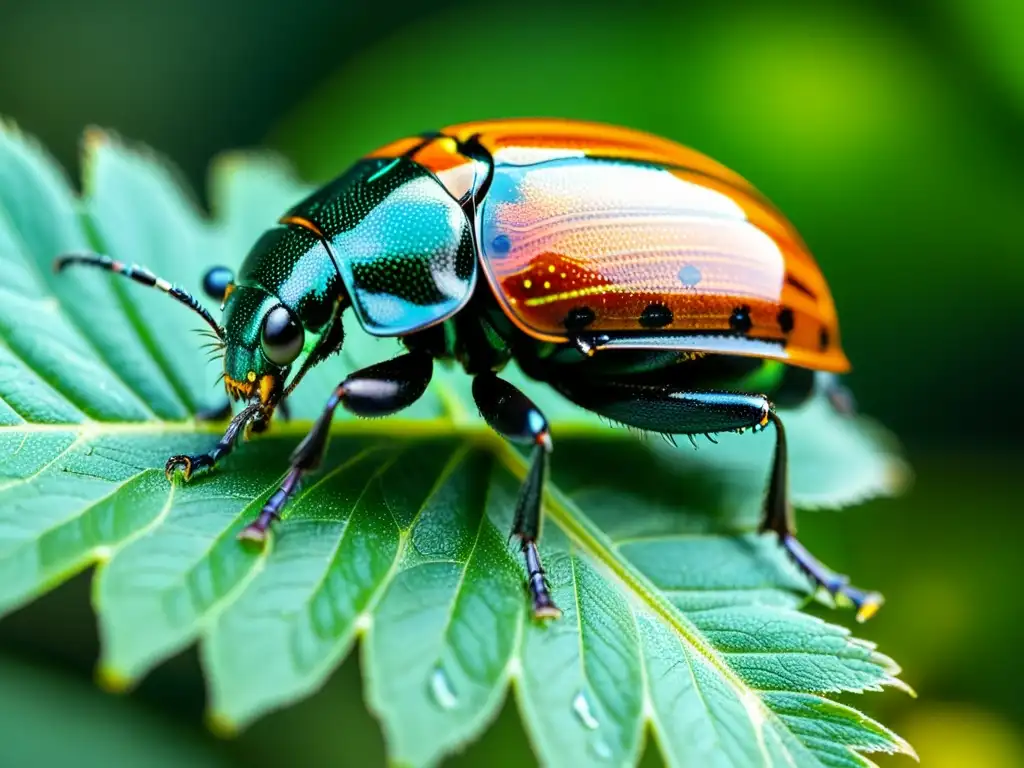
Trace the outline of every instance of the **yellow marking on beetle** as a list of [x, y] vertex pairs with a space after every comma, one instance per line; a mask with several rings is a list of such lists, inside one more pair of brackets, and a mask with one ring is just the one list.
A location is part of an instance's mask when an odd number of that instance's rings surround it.
[[[532, 298], [526, 300], [526, 305], [532, 307], [564, 300], [577, 298], [585, 296], [627, 292], [633, 287], [631, 286], [599, 285]], [[533, 284], [527, 279], [524, 283], [524, 287], [528, 288]]]
[[553, 273], [556, 271], [556, 267], [552, 264], [553, 265], [549, 265], [548, 271], [552, 273]]
[[231, 395], [237, 398], [243, 397], [248, 398], [252, 393], [254, 385], [250, 382], [244, 382], [235, 380], [225, 375], [224, 381], [226, 391]]
[[275, 377], [271, 375], [265, 375], [260, 378], [258, 392], [262, 404], [267, 404], [275, 388]]
[[224, 294], [222, 298], [221, 306], [221, 310], [223, 310], [225, 305], [228, 298], [235, 288], [235, 283], [230, 283], [226, 286]]
[[278, 223], [286, 225], [291, 224], [308, 230], [312, 232], [322, 239], [324, 238], [323, 232], [316, 224], [305, 218], [295, 215], [282, 217]]
[[[526, 299], [526, 305], [532, 307], [580, 297], [595, 295], [622, 294], [633, 294], [644, 292], [664, 293], [670, 296], [681, 295], [673, 292], [673, 288], [667, 287], [661, 278], [626, 284], [613, 284], [597, 285]], [[734, 288], [742, 295], [754, 298], [762, 298], [754, 294], [750, 294], [746, 286], [741, 283], [728, 283], [722, 282], [715, 286], [724, 296], [727, 288]], [[532, 285], [531, 281], [525, 280], [523, 284], [528, 288]]]
[[247, 380], [250, 382], [255, 382], [256, 378], [256, 375], [254, 371], [249, 371], [247, 374]]
[[523, 284], [524, 288], [529, 289], [532, 287], [532, 280], [528, 279], [524, 279]]
[[882, 596], [876, 593], [872, 593], [866, 597], [863, 603], [860, 607], [856, 615], [856, 621], [863, 623], [871, 619], [876, 614], [883, 604]]

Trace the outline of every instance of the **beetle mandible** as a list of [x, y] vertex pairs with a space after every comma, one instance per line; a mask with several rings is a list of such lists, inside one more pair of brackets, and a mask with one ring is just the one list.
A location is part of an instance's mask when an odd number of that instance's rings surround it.
[[772, 533], [813, 582], [852, 601], [863, 621], [881, 606], [881, 595], [855, 588], [808, 553], [795, 536], [789, 499], [786, 433], [774, 406], [797, 404], [824, 386], [838, 407], [849, 402], [834, 376], [850, 368], [839, 341], [836, 311], [827, 283], [795, 228], [743, 178], [693, 149], [631, 129], [573, 121], [536, 119], [467, 123], [400, 140], [376, 150], [293, 208], [256, 242], [236, 275], [219, 266], [204, 275], [204, 292], [222, 303], [222, 325], [187, 292], [141, 268], [95, 254], [71, 254], [57, 259], [57, 269], [76, 263], [100, 267], [162, 290], [202, 316], [225, 346], [224, 381], [228, 396], [245, 402], [209, 454], [172, 456], [165, 465], [169, 479], [179, 470], [186, 480], [211, 469], [233, 449], [248, 427], [260, 432], [306, 372], [342, 347], [342, 311], [351, 308], [365, 333], [402, 339], [405, 354], [350, 374], [331, 392], [321, 415], [292, 455], [290, 471], [240, 538], [262, 542], [304, 476], [317, 468], [326, 448], [331, 418], [338, 404], [361, 416], [391, 415], [415, 402], [428, 388], [435, 359], [455, 359], [473, 379], [473, 398], [487, 424], [506, 439], [531, 445], [531, 463], [517, 502], [513, 530], [524, 555], [533, 612], [537, 618], [558, 617], [538, 551], [544, 479], [553, 443], [546, 418], [527, 396], [497, 375], [510, 361], [585, 409], [627, 426], [668, 435], [696, 435], [774, 427], [775, 446], [761, 529]]

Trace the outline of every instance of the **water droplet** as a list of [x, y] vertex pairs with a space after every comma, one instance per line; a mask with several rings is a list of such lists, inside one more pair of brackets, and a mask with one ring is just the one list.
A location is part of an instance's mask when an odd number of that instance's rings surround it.
[[443, 710], [452, 710], [457, 704], [457, 699], [452, 687], [451, 683], [445, 671], [439, 666], [433, 670], [430, 679], [430, 691], [433, 699]]
[[590, 749], [596, 758], [603, 761], [611, 760], [612, 755], [612, 751], [609, 745], [604, 740], [596, 740], [590, 744]]
[[573, 700], [573, 709], [576, 714], [583, 725], [590, 730], [598, 729], [599, 723], [592, 713], [589, 702], [582, 691], [577, 694]]

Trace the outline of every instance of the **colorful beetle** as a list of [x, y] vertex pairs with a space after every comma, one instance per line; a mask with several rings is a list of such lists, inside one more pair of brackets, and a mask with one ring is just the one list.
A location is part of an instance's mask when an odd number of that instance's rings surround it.
[[[788, 495], [786, 435], [773, 404], [796, 404], [823, 382], [837, 403], [845, 401], [832, 375], [850, 367], [840, 345], [834, 301], [817, 265], [791, 224], [743, 178], [694, 150], [644, 133], [603, 125], [557, 120], [506, 120], [463, 124], [397, 141], [374, 152], [290, 210], [257, 241], [236, 276], [219, 266], [204, 277], [204, 291], [222, 302], [223, 327], [186, 292], [143, 270], [92, 253], [59, 258], [57, 268], [77, 262], [101, 267], [163, 290], [201, 315], [225, 346], [225, 386], [230, 397], [246, 401], [209, 454], [170, 457], [165, 468], [170, 478], [179, 469], [186, 480], [212, 467], [233, 448], [246, 427], [261, 431], [304, 374], [343, 344], [341, 313], [351, 307], [364, 331], [375, 336], [402, 338], [406, 353], [351, 374], [335, 388], [318, 420], [293, 454], [289, 474], [240, 538], [262, 541], [304, 475], [317, 468], [324, 453], [333, 412], [339, 404], [361, 416], [385, 416], [409, 406], [427, 390], [435, 359], [456, 359], [473, 378], [473, 396], [486, 423], [507, 439], [532, 444], [532, 462], [518, 499], [513, 532], [521, 542], [535, 617], [557, 617], [537, 549], [543, 484], [552, 443], [546, 418], [526, 395], [496, 375], [511, 361], [583, 408], [637, 429], [688, 436], [775, 426], [776, 446], [761, 530], [775, 532], [784, 548], [817, 584], [852, 601], [863, 621], [880, 607], [881, 596], [859, 590], [814, 558], [795, 538]], [[289, 379], [304, 349], [310, 351]]]

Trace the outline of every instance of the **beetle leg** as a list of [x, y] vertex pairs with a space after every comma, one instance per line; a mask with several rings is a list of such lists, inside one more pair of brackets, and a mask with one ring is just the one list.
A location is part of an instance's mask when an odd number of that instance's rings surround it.
[[841, 595], [850, 601], [857, 610], [856, 620], [862, 622], [872, 617], [885, 601], [880, 593], [866, 591], [850, 585], [848, 577], [832, 571], [809, 552], [796, 537], [788, 488], [788, 456], [786, 435], [781, 420], [774, 412], [769, 412], [769, 419], [775, 427], [776, 441], [769, 492], [766, 500], [765, 517], [760, 527], [761, 531], [771, 531], [776, 533], [783, 547], [796, 563], [817, 585], [822, 587], [834, 597]]
[[784, 548], [804, 573], [835, 597], [841, 595], [856, 607], [858, 620], [863, 621], [871, 617], [884, 601], [880, 594], [859, 589], [849, 584], [847, 578], [830, 570], [811, 554], [796, 538], [788, 487], [788, 456], [786, 435], [781, 421], [765, 396], [738, 393], [683, 391], [664, 385], [567, 379], [551, 381], [562, 394], [583, 407], [605, 417], [632, 427], [648, 431], [691, 435], [767, 427], [769, 423], [775, 426], [776, 442], [764, 516], [760, 530], [774, 532]]
[[527, 442], [533, 444], [530, 468], [521, 489], [516, 508], [512, 534], [519, 538], [526, 563], [528, 587], [531, 595], [534, 615], [537, 619], [556, 618], [562, 614], [551, 598], [537, 546], [541, 522], [543, 486], [552, 445], [547, 420], [533, 402], [512, 385], [489, 372], [475, 377], [473, 383], [473, 396], [481, 414], [490, 427], [503, 437], [513, 442]]
[[302, 477], [318, 468], [326, 449], [333, 414], [339, 404], [359, 416], [376, 417], [390, 415], [411, 405], [423, 395], [432, 377], [433, 358], [423, 352], [410, 352], [385, 362], [373, 365], [351, 374], [337, 386], [329, 398], [320, 416], [291, 456], [291, 466], [279, 488], [267, 501], [256, 520], [240, 532], [239, 538], [262, 543], [266, 539], [271, 523], [280, 517], [282, 509], [298, 488]]
[[241, 410], [231, 421], [217, 445], [208, 453], [196, 455], [178, 455], [170, 457], [165, 464], [165, 473], [169, 481], [179, 469], [182, 473], [183, 478], [187, 481], [197, 474], [210, 470], [223, 458], [233, 450], [243, 430], [258, 414], [262, 405], [258, 403], [251, 403]]

